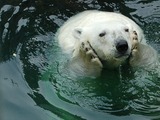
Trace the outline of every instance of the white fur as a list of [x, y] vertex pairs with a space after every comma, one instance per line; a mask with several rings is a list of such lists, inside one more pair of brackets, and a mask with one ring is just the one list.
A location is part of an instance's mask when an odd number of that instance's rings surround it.
[[[86, 43], [86, 41], [89, 41], [91, 45], [97, 53], [98, 57], [105, 61], [107, 61], [108, 67], [117, 67], [123, 63], [127, 58], [128, 56], [121, 57], [117, 58], [116, 55], [117, 55], [116, 50], [115, 42], [116, 42], [121, 38], [125, 39], [127, 42], [129, 47], [127, 51], [128, 54], [131, 54], [132, 46], [132, 40], [131, 35], [133, 31], [136, 31], [138, 35], [138, 42], [141, 44], [138, 46], [147, 46], [149, 47], [143, 47], [146, 49], [153, 52], [149, 52], [153, 55], [151, 56], [156, 56], [154, 51], [153, 49], [146, 44], [146, 40], [145, 40], [143, 32], [141, 29], [135, 22], [128, 18], [120, 14], [111, 12], [105, 12], [93, 10], [91, 11], [86, 11], [76, 15], [70, 18], [58, 31], [56, 36], [58, 40], [60, 46], [65, 53], [71, 56], [71, 58], [70, 67], [74, 69], [74, 71], [81, 75], [85, 74], [91, 76], [93, 75], [96, 76], [101, 72], [103, 65], [102, 67], [99, 63], [98, 65], [98, 59], [94, 59], [90, 60], [89, 55], [94, 51], [91, 51], [85, 54], [81, 50], [81, 46], [82, 42]], [[130, 66], [136, 66], [140, 64], [143, 64], [142, 60], [139, 57], [137, 61], [137, 59], [132, 59], [132, 65]], [[99, 34], [105, 32], [106, 32], [106, 35], [102, 37], [99, 37]], [[143, 49], [143, 56], [147, 56], [146, 55]], [[125, 29], [129, 29], [129, 32], [125, 32]], [[142, 53], [137, 53], [140, 54]]]

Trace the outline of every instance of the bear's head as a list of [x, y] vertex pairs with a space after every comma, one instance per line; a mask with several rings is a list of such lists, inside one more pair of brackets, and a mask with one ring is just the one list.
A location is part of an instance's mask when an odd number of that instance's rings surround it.
[[103, 22], [92, 24], [91, 24], [88, 26], [81, 28], [76, 28], [74, 34], [75, 38], [79, 40], [80, 41], [89, 41], [92, 47], [100, 59], [102, 61], [109, 67], [117, 67], [125, 62], [129, 57], [131, 53], [132, 45], [132, 34], [133, 30], [132, 26], [122, 23], [122, 21], [111, 21], [103, 23]]

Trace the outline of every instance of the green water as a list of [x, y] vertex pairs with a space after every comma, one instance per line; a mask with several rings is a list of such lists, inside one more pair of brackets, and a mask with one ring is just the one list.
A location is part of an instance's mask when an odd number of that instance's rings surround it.
[[100, 77], [94, 79], [90, 78], [75, 78], [68, 74], [62, 72], [64, 66], [67, 61], [66, 57], [60, 50], [54, 37], [56, 31], [69, 17], [81, 11], [89, 9], [96, 9], [108, 11], [114, 11], [119, 12], [129, 17], [138, 23], [143, 29], [147, 39], [147, 42], [153, 46], [159, 53], [160, 51], [160, 1], [156, 0], [128, 0], [119, 2], [115, 0], [105, 2], [105, 0], [98, 1], [94, 0], [42, 0], [33, 1], [29, 0], [1, 0], [0, 3], [0, 120], [71, 120], [81, 120], [85, 119], [90, 120], [149, 120], [153, 119], [158, 120], [160, 119], [160, 77], [159, 72], [142, 70], [134, 71], [131, 68], [123, 67], [113, 71], [104, 71]]

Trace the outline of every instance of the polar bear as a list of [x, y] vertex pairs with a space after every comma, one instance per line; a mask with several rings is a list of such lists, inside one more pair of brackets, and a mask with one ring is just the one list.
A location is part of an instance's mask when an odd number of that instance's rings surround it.
[[134, 67], [147, 66], [151, 66], [156, 65], [157, 61], [157, 52], [150, 46], [146, 42], [142, 29], [133, 21], [127, 17], [121, 14], [112, 12], [108, 12], [92, 10], [88, 10], [90, 11], [85, 11], [78, 14], [72, 17], [61, 26], [58, 31], [56, 35], [59, 45], [62, 49], [62, 51], [70, 56], [70, 61], [68, 65], [70, 69], [79, 75], [84, 76], [97, 76], [101, 74], [102, 69], [106, 68], [111, 69], [119, 67], [119, 66], [128, 62], [130, 66]]

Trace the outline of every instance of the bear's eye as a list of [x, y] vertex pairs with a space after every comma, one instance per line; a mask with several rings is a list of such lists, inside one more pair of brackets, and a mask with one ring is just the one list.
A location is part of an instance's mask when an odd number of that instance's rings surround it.
[[99, 34], [99, 37], [102, 37], [106, 35], [106, 32], [103, 32]]
[[126, 31], [124, 32], [129, 32], [129, 29], [127, 28], [123, 29]]

